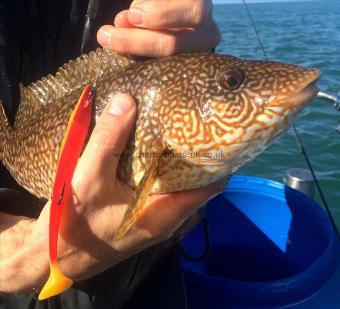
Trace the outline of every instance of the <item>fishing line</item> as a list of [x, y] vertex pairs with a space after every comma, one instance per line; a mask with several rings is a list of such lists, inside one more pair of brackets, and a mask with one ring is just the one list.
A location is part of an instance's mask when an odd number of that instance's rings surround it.
[[253, 19], [251, 14], [247, 3], [246, 0], [242, 0], [247, 12], [248, 17], [250, 21], [256, 36], [259, 44], [261, 48], [265, 59], [268, 60], [268, 58], [263, 44], [256, 27], [255, 26]]
[[307, 164], [309, 168], [318, 191], [321, 199], [324, 205], [328, 215], [334, 228], [334, 229], [338, 236], [340, 236], [335, 223], [327, 202], [320, 186], [319, 181], [318, 181], [313, 168], [306, 152], [304, 146], [295, 126], [293, 126], [294, 135], [295, 135], [296, 142], [301, 152], [305, 158]]
[[[301, 138], [294, 124], [292, 125], [294, 135], [297, 145], [298, 148], [303, 156], [310, 171], [314, 182], [317, 188], [317, 190], [324, 206], [329, 217], [332, 225], [336, 234], [340, 237], [340, 234], [338, 230], [327, 202], [324, 194], [322, 190], [319, 182], [313, 168], [308, 155], [306, 151]], [[267, 54], [259, 34], [256, 28], [246, 0], [242, 0], [243, 3], [246, 9], [248, 17], [252, 26], [256, 36], [259, 44], [262, 50], [264, 56], [267, 61], [268, 59]]]

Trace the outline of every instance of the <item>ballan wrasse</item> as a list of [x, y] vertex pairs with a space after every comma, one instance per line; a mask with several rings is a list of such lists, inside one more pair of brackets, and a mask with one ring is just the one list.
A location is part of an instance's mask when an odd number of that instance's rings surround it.
[[314, 82], [321, 76], [317, 70], [271, 61], [249, 61], [232, 56], [207, 53], [189, 53], [137, 62], [130, 58], [104, 49], [99, 49], [64, 65], [54, 76], [50, 75], [27, 87], [21, 87], [21, 100], [13, 126], [9, 124], [3, 107], [0, 103], [0, 159], [19, 184], [38, 197], [51, 198], [52, 191], [63, 139], [66, 132], [70, 116], [86, 86], [95, 85], [96, 93], [93, 102], [96, 115], [100, 114], [104, 107], [115, 93], [126, 92], [134, 96], [138, 104], [138, 115], [135, 129], [121, 158], [118, 169], [118, 177], [136, 191], [116, 235], [117, 239], [122, 237], [135, 221], [145, 205], [145, 196], [164, 192], [181, 191], [201, 187], [232, 174], [240, 167], [257, 156], [287, 129], [297, 115], [318, 92]]

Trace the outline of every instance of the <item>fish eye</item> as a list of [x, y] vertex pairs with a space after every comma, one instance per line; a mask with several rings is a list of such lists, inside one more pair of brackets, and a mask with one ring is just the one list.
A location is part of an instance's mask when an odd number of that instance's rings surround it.
[[220, 75], [219, 82], [220, 86], [225, 89], [230, 90], [235, 90], [239, 88], [243, 82], [245, 78], [245, 74], [243, 70], [239, 69], [234, 69], [226, 71], [225, 71]]

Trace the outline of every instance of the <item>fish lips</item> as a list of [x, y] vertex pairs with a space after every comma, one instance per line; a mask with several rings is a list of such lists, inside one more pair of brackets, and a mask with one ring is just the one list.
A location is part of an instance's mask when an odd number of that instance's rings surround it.
[[280, 101], [280, 105], [282, 106], [286, 106], [289, 108], [299, 107], [303, 107], [311, 101], [316, 96], [319, 91], [319, 90], [315, 82], [313, 82], [307, 86], [297, 93], [287, 98]]
[[320, 72], [316, 69], [307, 69], [306, 72], [306, 76], [304, 82], [300, 83], [300, 87], [298, 87], [294, 91], [290, 93], [286, 93], [278, 95], [273, 100], [269, 102], [268, 106], [278, 106], [289, 109], [298, 108], [298, 109], [302, 108], [312, 100], [317, 94], [319, 90], [316, 84], [317, 81], [320, 77]]

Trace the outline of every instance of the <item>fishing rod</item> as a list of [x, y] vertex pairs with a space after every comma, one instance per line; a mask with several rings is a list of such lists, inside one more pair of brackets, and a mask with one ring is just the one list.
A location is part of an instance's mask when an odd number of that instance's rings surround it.
[[[311, 173], [314, 182], [315, 182], [317, 190], [328, 215], [334, 230], [338, 237], [340, 237], [340, 234], [338, 230], [326, 199], [316, 175], [313, 167], [304, 146], [301, 138], [294, 124], [293, 127], [293, 131], [296, 141], [298, 147], [305, 160], [308, 167]], [[259, 34], [256, 28], [246, 0], [242, 0], [247, 12], [248, 17], [250, 21], [264, 56], [267, 61], [268, 59], [267, 54]], [[333, 101], [336, 110], [340, 109], [339, 96], [327, 92], [319, 91], [318, 96], [320, 98]]]

